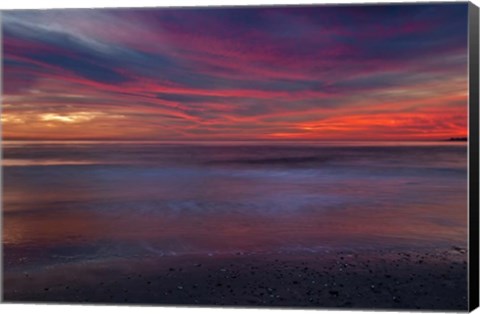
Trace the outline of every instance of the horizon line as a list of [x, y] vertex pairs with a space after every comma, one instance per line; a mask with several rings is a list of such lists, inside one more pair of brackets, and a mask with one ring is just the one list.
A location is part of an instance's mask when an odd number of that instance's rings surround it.
[[291, 141], [300, 142], [441, 142], [468, 141], [468, 137], [449, 137], [451, 138], [435, 139], [361, 139], [1, 139], [1, 142], [293, 142]]

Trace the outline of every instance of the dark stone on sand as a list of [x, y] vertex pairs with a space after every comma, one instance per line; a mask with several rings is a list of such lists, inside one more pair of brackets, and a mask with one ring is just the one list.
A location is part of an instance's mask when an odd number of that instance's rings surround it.
[[125, 262], [117, 262], [73, 263], [53, 268], [42, 268], [35, 271], [29, 270], [29, 277], [25, 276], [25, 269], [7, 269], [4, 273], [4, 300], [8, 302], [30, 302], [43, 303], [47, 302], [113, 304], [124, 303], [133, 304], [212, 305], [217, 304], [243, 306], [270, 307], [336, 308], [341, 307], [364, 309], [380, 309], [467, 310], [467, 280], [466, 257], [462, 248], [422, 252], [400, 251], [357, 251], [355, 257], [339, 252], [324, 252], [300, 255], [272, 254], [222, 256], [218, 259], [207, 256], [156, 258]]

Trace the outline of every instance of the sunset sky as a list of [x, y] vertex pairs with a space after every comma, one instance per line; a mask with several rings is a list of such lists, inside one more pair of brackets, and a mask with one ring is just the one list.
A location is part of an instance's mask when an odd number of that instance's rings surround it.
[[106, 139], [119, 140], [258, 140], [268, 139], [369, 140], [434, 140], [467, 135], [467, 3], [453, 4], [384, 6], [338, 6], [220, 9], [98, 9], [2, 12], [4, 57], [2, 124], [4, 139], [54, 140]]

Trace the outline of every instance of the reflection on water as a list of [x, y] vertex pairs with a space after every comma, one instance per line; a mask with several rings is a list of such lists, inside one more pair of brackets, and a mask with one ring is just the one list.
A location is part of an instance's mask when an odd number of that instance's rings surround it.
[[82, 165], [93, 164], [96, 162], [88, 161], [79, 161], [81, 160], [76, 161], [72, 160], [73, 161], [65, 160], [38, 160], [18, 159], [3, 159], [2, 162], [2, 166], [6, 167], [17, 166], [38, 166], [61, 165]]
[[467, 146], [463, 143], [356, 143], [261, 143], [162, 143], [154, 142], [134, 143], [97, 143], [91, 142], [47, 143], [4, 143], [4, 231], [5, 259], [7, 267], [22, 260], [30, 266], [72, 260], [120, 257], [158, 256], [187, 253], [213, 254], [217, 253], [313, 250], [324, 248], [465, 246], [467, 237]]

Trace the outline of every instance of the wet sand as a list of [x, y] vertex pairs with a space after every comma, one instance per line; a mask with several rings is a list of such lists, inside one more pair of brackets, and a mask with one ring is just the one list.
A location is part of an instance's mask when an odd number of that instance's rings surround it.
[[238, 253], [232, 255], [198, 256], [175, 256], [124, 261], [120, 260], [88, 261], [27, 270], [23, 268], [9, 269], [4, 274], [4, 301], [8, 302], [130, 304], [196, 305], [201, 306], [217, 305], [245, 307], [355, 308], [445, 310], [467, 310], [467, 254], [465, 249], [454, 247], [450, 249], [416, 252], [393, 250], [331, 251], [295, 254], [265, 254], [245, 255]]

